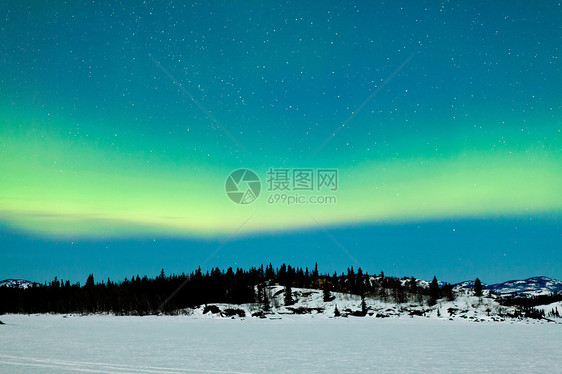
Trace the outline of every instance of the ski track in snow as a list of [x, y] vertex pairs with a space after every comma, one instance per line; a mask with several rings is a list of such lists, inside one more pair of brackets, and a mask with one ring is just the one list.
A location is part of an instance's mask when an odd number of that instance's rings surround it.
[[144, 373], [157, 374], [168, 373], [172, 374], [191, 373], [233, 374], [247, 374], [248, 372], [187, 369], [164, 367], [155, 367], [126, 365], [112, 364], [96, 362], [67, 361], [51, 359], [40, 359], [28, 357], [14, 356], [0, 354], [0, 364], [17, 366], [30, 367], [45, 368], [69, 371], [74, 372], [99, 373], [116, 374], [127, 374]]

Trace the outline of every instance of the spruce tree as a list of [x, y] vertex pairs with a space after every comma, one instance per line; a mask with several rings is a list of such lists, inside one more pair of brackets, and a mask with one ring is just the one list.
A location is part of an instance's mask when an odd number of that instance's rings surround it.
[[411, 292], [415, 294], [417, 291], [417, 282], [415, 278], [413, 277], [411, 277], [409, 281], [409, 287]]
[[263, 283], [259, 283], [257, 286], [257, 291], [256, 300], [254, 300], [258, 303], [263, 303], [264, 301], [265, 295], [265, 291]]
[[365, 297], [363, 295], [362, 297], [361, 308], [361, 312], [365, 315], [367, 312], [367, 306], [365, 301]]
[[[85, 286], [90, 288], [94, 286], [94, 278], [93, 274], [90, 274], [87, 279]], [[56, 276], [55, 279], [56, 281]]]
[[313, 280], [314, 281], [316, 281], [317, 280], [319, 276], [318, 267], [317, 263], [315, 263], [315, 266], [312, 274]]
[[363, 272], [360, 266], [357, 271], [356, 277], [355, 280], [355, 289], [357, 293], [361, 296], [364, 296], [365, 288], [365, 284]]
[[292, 297], [292, 289], [290, 284], [287, 284], [285, 288], [285, 292], [284, 299], [285, 305], [288, 306], [294, 304], [294, 301]]
[[351, 267], [347, 269], [347, 282], [348, 282], [347, 286], [348, 292], [353, 293], [355, 293], [356, 286], [355, 288], [356, 282], [355, 273], [352, 265]]
[[331, 295], [330, 288], [330, 287], [327, 281], [323, 283], [323, 301], [325, 302], [329, 302], [333, 300], [335, 298]]
[[334, 317], [340, 317], [341, 315], [340, 310], [339, 312], [338, 308], [336, 304], [334, 311]]
[[479, 296], [478, 297], [482, 296], [482, 285], [480, 280], [478, 279], [480, 278], [476, 278], [475, 282], [474, 283], [474, 292], [475, 296]]
[[455, 296], [453, 292], [453, 287], [451, 284], [447, 284], [442, 287], [442, 292], [440, 293], [444, 294], [448, 301], [453, 301], [455, 300]]
[[263, 307], [264, 311], [268, 312], [270, 311], [270, 307], [269, 298], [267, 292], [267, 290], [266, 289], [263, 295]]
[[430, 305], [435, 305], [436, 301], [440, 296], [440, 292], [438, 282], [436, 277], [435, 275], [429, 287]]

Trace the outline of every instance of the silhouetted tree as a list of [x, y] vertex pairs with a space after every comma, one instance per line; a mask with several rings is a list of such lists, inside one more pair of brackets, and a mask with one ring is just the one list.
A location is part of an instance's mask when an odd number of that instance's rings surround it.
[[361, 303], [361, 312], [364, 314], [366, 314], [367, 310], [367, 306], [365, 301], [365, 297], [363, 295]]
[[331, 294], [330, 290], [330, 286], [327, 280], [323, 285], [323, 301], [325, 302], [329, 302], [333, 300], [334, 298]]
[[89, 274], [89, 275], [86, 282], [85, 287], [90, 287], [88, 288], [94, 287], [94, 278], [93, 274]]
[[362, 269], [359, 266], [355, 279], [355, 286], [354, 288], [355, 292], [362, 296], [364, 296], [365, 290], [365, 281]]
[[417, 291], [417, 282], [415, 278], [413, 277], [411, 277], [409, 281], [409, 288], [411, 292], [415, 294]]
[[445, 284], [441, 289], [441, 294], [445, 296], [448, 301], [453, 301], [455, 298], [453, 291], [453, 286], [450, 284]]
[[287, 284], [286, 288], [285, 286], [284, 302], [286, 306], [293, 305], [294, 303], [294, 301], [292, 295], [292, 289], [290, 285], [291, 284]]
[[478, 297], [482, 296], [482, 285], [480, 280], [478, 279], [480, 278], [476, 278], [475, 282], [474, 283], [474, 292], [475, 296], [479, 296]]
[[269, 312], [270, 310], [270, 304], [268, 295], [267, 290], [264, 292], [263, 303], [263, 307], [264, 311]]
[[312, 277], [315, 282], [318, 278], [319, 274], [318, 270], [318, 266], [316, 262], [315, 265], [314, 269], [312, 273]]
[[439, 299], [440, 295], [439, 285], [436, 276], [434, 276], [434, 277], [431, 283], [430, 282], [429, 290], [430, 302], [429, 300], [430, 305], [435, 305], [437, 299]]

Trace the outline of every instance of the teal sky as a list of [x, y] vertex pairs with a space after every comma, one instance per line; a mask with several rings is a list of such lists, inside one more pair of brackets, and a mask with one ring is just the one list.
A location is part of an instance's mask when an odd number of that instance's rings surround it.
[[[247, 3], [239, 2], [95, 2], [70, 4], [8, 1], [0, 4], [0, 59], [0, 197], [1, 253], [0, 278], [23, 277], [41, 281], [58, 275], [79, 280], [90, 271], [85, 264], [91, 264], [101, 276], [124, 277], [129, 272], [150, 273], [164, 267], [187, 272], [199, 264], [233, 266], [213, 250], [230, 237], [222, 250], [239, 254], [231, 261], [251, 265], [263, 262], [324, 263], [328, 270], [343, 270], [352, 264], [373, 272], [388, 269], [398, 275], [443, 275], [451, 279], [548, 275], [561, 278], [562, 261], [559, 222], [562, 205], [561, 75], [559, 53], [562, 37], [562, 7], [557, 2], [462, 2], [452, 3], [396, 2]], [[338, 169], [338, 184], [334, 204], [269, 204], [266, 179], [269, 168]], [[240, 168], [253, 169], [262, 181], [262, 192], [254, 203], [239, 206], [227, 198], [223, 187], [230, 172]], [[110, 261], [92, 249], [99, 245], [121, 255]], [[420, 250], [447, 253], [428, 262], [418, 255]], [[321, 256], [311, 248], [331, 245], [337, 250]], [[469, 262], [456, 252], [481, 253]], [[501, 272], [486, 266], [490, 252]], [[142, 245], [143, 241], [166, 242], [170, 247]], [[57, 247], [74, 254], [67, 256], [44, 249]], [[464, 235], [443, 234], [462, 226]], [[327, 196], [327, 190], [300, 194]], [[428, 228], [409, 235], [412, 226]]]

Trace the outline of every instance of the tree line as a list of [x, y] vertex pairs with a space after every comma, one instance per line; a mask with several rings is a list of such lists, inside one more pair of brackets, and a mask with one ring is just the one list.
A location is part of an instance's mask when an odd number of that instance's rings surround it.
[[117, 283], [109, 279], [96, 282], [93, 273], [89, 275], [84, 285], [60, 280], [56, 277], [53, 281], [42, 285], [36, 284], [27, 288], [0, 287], [0, 314], [7, 313], [107, 313], [140, 315], [162, 313], [171, 313], [175, 310], [212, 303], [227, 303], [234, 304], [255, 303], [260, 304], [266, 312], [272, 307], [266, 290], [269, 285], [280, 285], [285, 287], [284, 301], [286, 306], [294, 303], [292, 287], [319, 289], [323, 290], [324, 300], [329, 301], [333, 300], [332, 291], [360, 295], [365, 309], [365, 297], [377, 298], [385, 301], [402, 303], [409, 302], [426, 302], [432, 306], [439, 298], [454, 299], [451, 285], [439, 285], [435, 277], [429, 286], [422, 285], [414, 278], [404, 278], [386, 277], [383, 272], [377, 276], [371, 276], [360, 268], [356, 270], [351, 266], [345, 273], [320, 274], [317, 265], [312, 269], [295, 267], [284, 264], [276, 269], [270, 264], [244, 270], [240, 268], [223, 270], [216, 268], [204, 272], [199, 268], [190, 274], [166, 275], [163, 269], [155, 278], [135, 276]]

